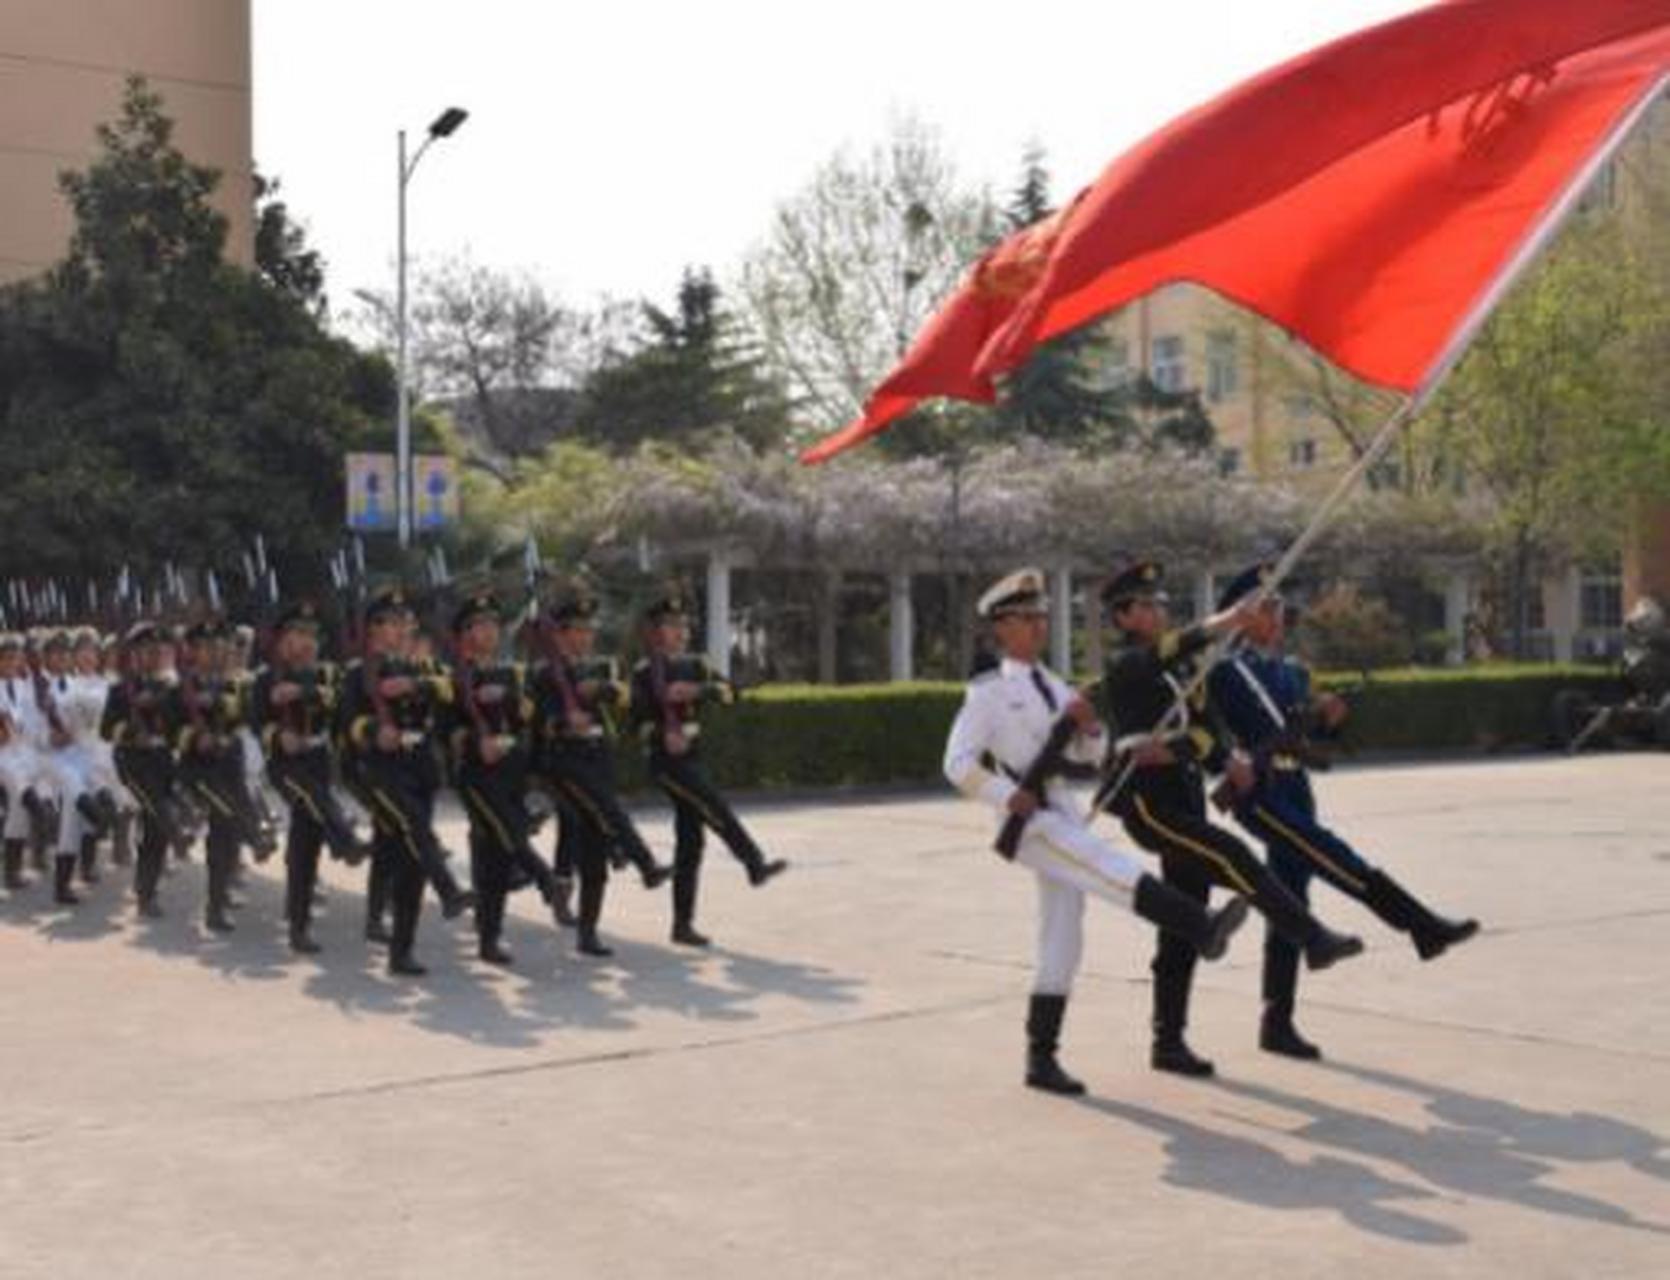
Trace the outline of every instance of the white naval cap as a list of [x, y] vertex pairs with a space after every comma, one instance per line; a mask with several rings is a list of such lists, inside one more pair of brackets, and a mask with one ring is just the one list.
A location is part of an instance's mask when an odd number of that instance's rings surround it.
[[989, 588], [979, 599], [977, 609], [979, 616], [988, 620], [1014, 614], [1047, 612], [1046, 578], [1043, 570], [1029, 567], [1011, 573]]

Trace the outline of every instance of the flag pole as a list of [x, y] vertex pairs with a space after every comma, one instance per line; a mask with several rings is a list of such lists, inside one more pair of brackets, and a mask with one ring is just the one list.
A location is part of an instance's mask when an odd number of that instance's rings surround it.
[[[1578, 169], [1523, 238], [1510, 260], [1492, 278], [1409, 397], [1385, 420], [1355, 463], [1343, 474], [1302, 531], [1288, 547], [1254, 596], [1258, 600], [1272, 595], [1333, 521], [1342, 505], [1391, 446], [1401, 431], [1430, 404], [1439, 389], [1453, 372], [1498, 307], [1564, 225], [1600, 172], [1612, 161], [1658, 99], [1670, 89], [1669, 73], [1659, 77], [1621, 117], [1582, 167]], [[1187, 686], [1180, 690], [1172, 709], [1148, 736], [1160, 740], [1173, 728], [1173, 721], [1186, 716], [1187, 701], [1198, 690], [1228, 643], [1221, 638], [1207, 651]], [[1136, 768], [1133, 751], [1097, 791], [1090, 812], [1099, 813], [1118, 796]]]
[[1269, 576], [1266, 594], [1275, 590], [1334, 519], [1340, 507], [1384, 455], [1403, 428], [1427, 407], [1499, 306], [1565, 224], [1599, 174], [1613, 159], [1658, 99], [1670, 88], [1670, 73], [1659, 77], [1617, 122], [1603, 142], [1575, 174], [1524, 237], [1516, 252], [1491, 280], [1408, 399], [1382, 424], [1366, 449], [1326, 497], [1303, 532], [1290, 545]]

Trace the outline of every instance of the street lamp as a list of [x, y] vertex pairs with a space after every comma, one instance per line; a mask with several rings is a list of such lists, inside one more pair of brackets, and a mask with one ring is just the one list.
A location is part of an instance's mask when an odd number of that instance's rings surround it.
[[407, 360], [407, 188], [418, 163], [434, 140], [451, 136], [467, 118], [467, 111], [456, 106], [445, 109], [429, 126], [424, 140], [408, 161], [406, 130], [398, 132], [398, 225], [397, 248], [397, 421], [396, 500], [398, 541], [402, 549], [410, 546], [413, 504], [410, 440], [410, 411]]

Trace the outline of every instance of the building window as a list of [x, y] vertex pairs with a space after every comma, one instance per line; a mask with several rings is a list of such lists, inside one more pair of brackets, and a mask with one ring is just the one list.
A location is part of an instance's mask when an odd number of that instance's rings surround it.
[[1153, 338], [1152, 343], [1151, 377], [1156, 387], [1162, 391], [1173, 393], [1184, 391], [1187, 381], [1183, 337], [1169, 335]]
[[1623, 599], [1621, 575], [1615, 567], [1601, 570], [1585, 569], [1580, 575], [1580, 611], [1579, 624], [1582, 629], [1611, 631], [1621, 628], [1623, 620]]
[[1236, 345], [1236, 337], [1233, 332], [1221, 331], [1207, 335], [1207, 399], [1217, 404], [1237, 393], [1238, 387], [1238, 369]]
[[1314, 439], [1306, 438], [1291, 442], [1289, 448], [1289, 462], [1294, 469], [1308, 469], [1315, 466], [1317, 459], [1317, 443]]
[[1242, 461], [1241, 451], [1236, 448], [1224, 448], [1219, 451], [1218, 464], [1220, 475], [1227, 477], [1235, 475], [1240, 472]]
[[1126, 386], [1131, 380], [1130, 359], [1130, 344], [1127, 338], [1115, 338], [1108, 341], [1106, 349], [1105, 372], [1107, 384], [1111, 389]]

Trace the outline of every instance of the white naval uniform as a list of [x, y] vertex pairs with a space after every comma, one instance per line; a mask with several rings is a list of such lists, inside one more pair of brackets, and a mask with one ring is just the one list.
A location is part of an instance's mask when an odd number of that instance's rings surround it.
[[0, 681], [0, 708], [11, 728], [10, 739], [0, 749], [0, 786], [5, 788], [7, 804], [2, 836], [9, 841], [29, 838], [29, 815], [22, 798], [26, 790], [34, 788], [44, 801], [55, 791], [55, 781], [48, 775], [43, 751], [47, 738], [45, 719], [39, 707], [32, 678], [25, 674]]
[[[1081, 958], [1084, 893], [1091, 893], [1131, 909], [1136, 885], [1145, 872], [1138, 860], [1110, 845], [1090, 830], [1084, 804], [1072, 789], [1058, 780], [1046, 787], [1046, 802], [1028, 820], [1015, 859], [1035, 871], [1039, 898], [1038, 960], [1034, 993], [1041, 995], [1068, 995]], [[1034, 667], [1005, 658], [1000, 666], [971, 680], [949, 736], [944, 761], [944, 774], [963, 794], [991, 805], [1001, 822], [1008, 817], [1007, 802], [1018, 786], [1011, 778], [1023, 775], [1045, 745], [1054, 724], [1075, 693], [1060, 677], [1039, 663]], [[1065, 752], [1069, 761], [1092, 764], [1100, 760], [1103, 744], [1100, 732], [1076, 735]], [[987, 752], [1005, 772], [993, 772], [981, 763]], [[1041, 679], [1054, 701], [1054, 709], [1037, 684]]]

